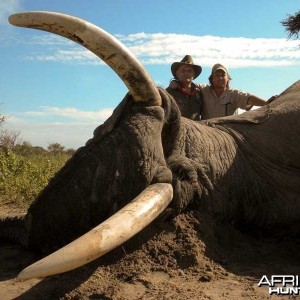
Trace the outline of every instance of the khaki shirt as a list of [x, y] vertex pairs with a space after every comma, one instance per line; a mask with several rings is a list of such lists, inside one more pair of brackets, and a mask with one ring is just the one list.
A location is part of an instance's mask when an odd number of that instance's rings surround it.
[[211, 85], [200, 84], [196, 86], [201, 90], [203, 103], [201, 113], [201, 120], [232, 115], [237, 113], [237, 108], [245, 109], [248, 100], [251, 94], [240, 91], [229, 87], [228, 89], [224, 91], [222, 95], [218, 98]]
[[172, 89], [168, 87], [167, 89], [168, 93], [172, 95], [176, 102], [180, 110], [182, 116], [190, 119], [199, 121], [200, 119], [200, 113], [202, 105], [202, 101], [200, 92], [197, 87], [196, 96], [190, 96], [181, 92], [178, 88], [176, 89]]

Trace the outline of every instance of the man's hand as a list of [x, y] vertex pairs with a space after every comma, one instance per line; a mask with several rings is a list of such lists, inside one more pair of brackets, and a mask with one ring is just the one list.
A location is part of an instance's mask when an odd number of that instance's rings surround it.
[[267, 104], [271, 103], [272, 102], [277, 98], [278, 98], [278, 95], [275, 95], [271, 97], [267, 100]]

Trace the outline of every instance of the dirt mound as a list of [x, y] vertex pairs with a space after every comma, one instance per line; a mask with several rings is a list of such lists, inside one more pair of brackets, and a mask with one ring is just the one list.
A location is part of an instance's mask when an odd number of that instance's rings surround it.
[[6, 299], [123, 299], [258, 299], [286, 299], [286, 297], [269, 296], [268, 287], [258, 287], [257, 284], [263, 275], [287, 274], [300, 275], [300, 240], [287, 235], [269, 236], [250, 235], [239, 231], [229, 224], [219, 222], [204, 213], [194, 212], [179, 215], [172, 219], [159, 218], [134, 238], [112, 252], [88, 265], [68, 273], [41, 279], [35, 279], [18, 282], [15, 277], [21, 269], [40, 258], [16, 245], [6, 244], [1, 244], [0, 252], [0, 299]]

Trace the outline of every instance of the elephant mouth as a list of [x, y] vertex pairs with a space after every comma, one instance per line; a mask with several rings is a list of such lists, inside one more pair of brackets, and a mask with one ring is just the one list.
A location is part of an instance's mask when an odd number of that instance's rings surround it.
[[[156, 218], [169, 204], [173, 197], [173, 189], [170, 183], [156, 183], [149, 186], [137, 197], [111, 217], [81, 237], [55, 252], [26, 268], [19, 274], [18, 278], [23, 279], [47, 276], [65, 272], [79, 267], [107, 253], [132, 237]], [[146, 71], [136, 58], [117, 40], [105, 31], [86, 21], [67, 15], [51, 12], [25, 12], [10, 16], [9, 21], [12, 25], [42, 30], [54, 33], [67, 38], [82, 45], [108, 64], [119, 76], [128, 88], [135, 102], [147, 106], [162, 106], [162, 101], [158, 89]]]

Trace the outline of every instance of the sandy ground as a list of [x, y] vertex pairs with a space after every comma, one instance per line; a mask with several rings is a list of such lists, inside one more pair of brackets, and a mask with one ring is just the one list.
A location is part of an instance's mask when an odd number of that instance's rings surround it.
[[39, 259], [39, 255], [25, 250], [18, 245], [1, 242], [0, 247], [0, 299], [114, 299], [118, 300], [129, 299], [172, 299], [177, 300], [208, 299], [212, 300], [227, 299], [300, 299], [300, 296], [269, 296], [268, 287], [257, 287], [262, 275], [300, 275], [300, 239], [282, 233], [275, 236], [269, 236], [245, 233], [238, 231], [229, 224], [217, 222], [207, 215], [197, 212], [189, 212], [168, 220], [161, 217], [132, 239], [112, 252], [97, 260], [85, 266], [67, 273], [40, 279], [34, 279], [19, 281], [15, 278], [23, 268]]

